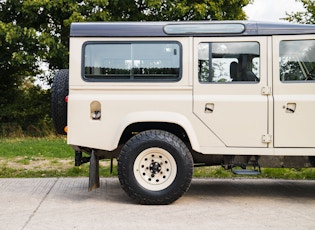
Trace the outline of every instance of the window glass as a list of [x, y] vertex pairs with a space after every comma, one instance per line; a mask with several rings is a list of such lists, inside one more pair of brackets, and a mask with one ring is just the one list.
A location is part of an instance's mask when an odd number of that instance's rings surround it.
[[180, 45], [177, 43], [167, 43], [163, 42], [145, 43], [136, 42], [134, 43], [89, 43], [84, 46], [84, 79], [109, 80], [171, 80], [178, 80], [180, 77], [180, 64], [181, 60]]
[[199, 81], [203, 83], [219, 83], [242, 82], [246, 81], [249, 82], [259, 82], [260, 76], [260, 64], [259, 43], [255, 42], [230, 42], [228, 43], [200, 43], [198, 47], [198, 55]]
[[280, 41], [280, 56], [279, 60], [280, 72], [280, 80], [283, 82], [296, 81], [311, 80], [315, 80], [315, 40], [301, 40], [297, 41]]

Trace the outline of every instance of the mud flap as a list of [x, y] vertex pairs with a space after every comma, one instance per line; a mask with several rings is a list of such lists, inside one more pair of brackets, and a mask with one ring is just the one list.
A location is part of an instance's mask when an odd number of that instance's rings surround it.
[[99, 157], [96, 155], [94, 150], [92, 150], [91, 155], [90, 161], [89, 174], [89, 186], [88, 190], [91, 191], [96, 189], [100, 187], [99, 167]]

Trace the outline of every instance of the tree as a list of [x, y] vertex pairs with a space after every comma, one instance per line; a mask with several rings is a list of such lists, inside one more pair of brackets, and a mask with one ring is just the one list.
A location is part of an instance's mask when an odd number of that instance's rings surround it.
[[[59, 69], [68, 68], [69, 38], [71, 22], [96, 21], [122, 21], [197, 20], [218, 20], [247, 19], [242, 8], [253, 1], [251, 0], [53, 0], [0, 0], [0, 118], [0, 124], [11, 122], [16, 122], [23, 126], [33, 119], [35, 123], [48, 114], [50, 105], [48, 96], [49, 92], [32, 85], [34, 76], [39, 76], [47, 82], [51, 84], [52, 74]], [[40, 70], [41, 63], [47, 63], [49, 69], [48, 73]], [[32, 110], [29, 103], [42, 109], [37, 110], [37, 115], [31, 115]], [[35, 101], [40, 99], [45, 100], [37, 105]], [[46, 108], [41, 106], [46, 103]]]
[[283, 18], [286, 20], [292, 22], [300, 23], [305, 24], [315, 24], [315, 1], [305, 0], [297, 0], [295, 1], [301, 2], [306, 10], [307, 11], [301, 12], [297, 12], [290, 14], [287, 13], [285, 14], [289, 17]]
[[241, 20], [246, 19], [246, 15], [242, 8], [252, 2], [252, 0], [222, 0], [218, 1], [212, 0], [139, 0], [129, 0], [121, 1], [115, 0], [117, 1], [109, 1], [108, 9], [110, 14], [111, 20], [120, 21], [167, 21], [190, 20]]
[[13, 22], [9, 23], [4, 23], [0, 21], [0, 72], [0, 123], [11, 122], [14, 118], [14, 105], [21, 103], [21, 87], [26, 80], [25, 76], [31, 76], [37, 73], [38, 65], [38, 61], [36, 53], [37, 51], [37, 46], [36, 31], [32, 29], [17, 27]]
[[[52, 1], [48, 0], [8, 0], [0, 2], [0, 17], [3, 23], [11, 23], [18, 28], [30, 28], [36, 32], [37, 40], [34, 44], [37, 49], [36, 57], [43, 62], [48, 62], [50, 70], [60, 69], [68, 67], [68, 44], [70, 25], [72, 21], [106, 20], [105, 14], [101, 14], [100, 11], [107, 5], [107, 1], [87, 0], [82, 1], [72, 0], [56, 0]], [[97, 3], [101, 3], [98, 6]]]
[[73, 22], [88, 21], [133, 21], [186, 20], [221, 20], [246, 19], [246, 16], [242, 8], [253, 1], [251, 0], [222, 0], [218, 1], [210, 0], [120, 0], [56, 0], [52, 1], [48, 0], [0, 0], [0, 16], [2, 23], [10, 23], [14, 26], [21, 29], [26, 28], [36, 31], [37, 38], [37, 42], [33, 43], [34, 47], [30, 47], [32, 50], [37, 49], [35, 56], [38, 60], [49, 64], [49, 69], [53, 71], [57, 69], [68, 68], [68, 53], [70, 24]]

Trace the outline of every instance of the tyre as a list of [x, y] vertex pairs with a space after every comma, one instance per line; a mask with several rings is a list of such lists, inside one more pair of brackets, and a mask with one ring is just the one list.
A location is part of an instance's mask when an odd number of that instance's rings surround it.
[[65, 131], [64, 130], [65, 126], [67, 126], [67, 103], [65, 99], [69, 92], [69, 70], [67, 69], [63, 69], [58, 71], [55, 75], [53, 79], [52, 89], [51, 100], [51, 106], [53, 123], [56, 131], [59, 134], [66, 135]]
[[181, 139], [168, 132], [159, 130], [149, 130], [140, 133], [131, 138], [122, 149], [118, 159], [118, 176], [122, 187], [130, 197], [140, 204], [170, 204], [182, 196], [188, 189], [191, 182], [193, 171], [193, 159], [188, 149]]

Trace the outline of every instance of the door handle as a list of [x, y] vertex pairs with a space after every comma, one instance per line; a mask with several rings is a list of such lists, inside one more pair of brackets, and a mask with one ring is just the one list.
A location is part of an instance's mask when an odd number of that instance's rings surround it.
[[296, 109], [296, 103], [287, 103], [287, 105], [283, 107], [286, 109], [286, 113], [294, 113]]
[[214, 109], [214, 104], [212, 103], [207, 103], [205, 106], [205, 111], [204, 109], [205, 113], [213, 113]]
[[286, 108], [287, 112], [293, 113], [296, 112], [292, 109], [288, 107]]

